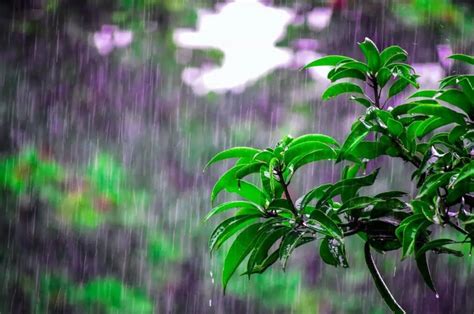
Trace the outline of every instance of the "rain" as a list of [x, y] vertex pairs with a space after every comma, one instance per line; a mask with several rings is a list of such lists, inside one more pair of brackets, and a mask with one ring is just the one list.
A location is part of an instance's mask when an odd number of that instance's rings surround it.
[[[115, 0], [100, 1], [30, 0], [8, 0], [0, 2], [0, 180], [1, 184], [0, 247], [0, 313], [296, 313], [386, 313], [390, 312], [374, 285], [365, 264], [363, 242], [355, 236], [347, 239], [345, 247], [348, 260], [338, 260], [349, 268], [333, 267], [320, 260], [318, 244], [311, 242], [293, 251], [283, 272], [278, 262], [264, 273], [248, 279], [239, 268], [224, 293], [221, 281], [225, 254], [230, 242], [210, 255], [208, 241], [220, 219], [204, 219], [213, 206], [210, 196], [214, 183], [231, 164], [224, 162], [204, 170], [206, 163], [219, 151], [235, 146], [274, 147], [281, 138], [312, 133], [326, 133], [342, 143], [363, 107], [354, 105], [347, 96], [322, 102], [321, 96], [330, 83], [327, 77], [330, 67], [303, 68], [307, 63], [326, 55], [344, 55], [364, 59], [356, 44], [368, 36], [381, 48], [396, 44], [408, 51], [408, 62], [420, 76], [418, 81], [423, 89], [436, 89], [442, 77], [460, 73], [474, 73], [474, 66], [466, 67], [446, 58], [453, 53], [474, 54], [474, 3], [470, 0]], [[375, 260], [394, 296], [409, 313], [474, 313], [474, 300], [470, 292], [474, 285], [473, 260], [466, 250], [464, 258], [442, 254], [430, 254], [429, 263], [439, 296], [426, 287], [412, 258], [401, 261], [400, 253], [374, 254]], [[381, 167], [376, 184], [364, 191], [368, 193], [399, 190], [414, 194], [417, 188], [409, 179], [414, 168], [399, 159], [383, 157], [369, 165], [367, 171]], [[341, 165], [326, 161], [303, 167], [293, 180], [288, 192], [296, 198], [318, 185], [340, 179]], [[410, 88], [386, 104], [393, 109], [415, 89]], [[222, 202], [236, 199], [228, 193], [221, 193], [216, 201]], [[341, 251], [340, 242], [333, 240], [330, 250]]]

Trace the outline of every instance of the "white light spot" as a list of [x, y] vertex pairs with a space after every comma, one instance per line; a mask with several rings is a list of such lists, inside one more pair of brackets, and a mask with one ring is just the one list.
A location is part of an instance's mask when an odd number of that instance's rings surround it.
[[218, 6], [215, 12], [204, 10], [198, 12], [197, 30], [181, 29], [176, 30], [174, 34], [174, 40], [178, 46], [186, 48], [201, 49], [207, 49], [211, 48], [221, 50], [224, 55], [221, 66], [207, 67], [200, 67], [198, 72], [192, 71], [193, 75], [183, 74], [183, 80], [186, 84], [191, 85], [196, 93], [200, 94], [212, 91], [221, 93], [230, 90], [238, 92], [275, 69], [286, 65], [292, 60], [292, 52], [288, 49], [274, 47], [277, 42], [284, 37], [287, 25], [291, 23], [294, 13], [288, 9], [267, 6], [256, 0], [238, 0]]

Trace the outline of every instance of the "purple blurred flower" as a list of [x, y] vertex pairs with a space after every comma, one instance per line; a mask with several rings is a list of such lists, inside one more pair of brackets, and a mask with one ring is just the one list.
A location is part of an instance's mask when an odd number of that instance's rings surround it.
[[133, 33], [130, 31], [118, 31], [114, 32], [114, 43], [116, 47], [121, 48], [128, 46], [132, 41], [133, 37]]
[[300, 50], [305, 50], [316, 51], [319, 46], [319, 44], [317, 40], [308, 38], [302, 38], [300, 39], [294, 40], [292, 44], [293, 44], [294, 49], [299, 51]]
[[437, 46], [437, 52], [439, 61], [443, 68], [449, 71], [453, 64], [453, 60], [447, 58], [453, 54], [452, 47], [448, 44], [440, 44], [438, 45]]
[[310, 28], [317, 31], [321, 30], [328, 26], [330, 22], [332, 14], [332, 8], [316, 8], [307, 14], [307, 21]]
[[112, 25], [102, 25], [100, 32], [95, 32], [93, 36], [94, 44], [98, 51], [102, 55], [107, 55], [112, 52], [114, 48], [122, 48], [126, 47], [131, 43], [133, 39], [133, 35], [132, 31], [124, 30], [119, 30], [118, 26]]

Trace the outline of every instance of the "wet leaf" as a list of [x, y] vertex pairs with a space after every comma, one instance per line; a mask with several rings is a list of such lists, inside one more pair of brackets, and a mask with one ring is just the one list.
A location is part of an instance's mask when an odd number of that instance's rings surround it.
[[322, 259], [325, 263], [336, 267], [339, 266], [345, 268], [349, 267], [345, 254], [345, 247], [343, 243], [339, 240], [329, 237], [325, 237], [322, 241], [320, 247], [320, 255]]
[[367, 265], [375, 284], [379, 292], [389, 307], [393, 312], [397, 314], [401, 314], [406, 313], [403, 309], [397, 302], [389, 290], [382, 278], [376, 266], [371, 254], [370, 250], [370, 246], [369, 242], [365, 242], [364, 250], [365, 260]]
[[282, 268], [284, 271], [286, 269], [286, 265], [289, 257], [290, 256], [300, 240], [303, 236], [304, 235], [303, 233], [292, 230], [284, 236], [281, 242], [279, 249], [279, 257], [281, 262]]
[[260, 150], [254, 148], [246, 147], [234, 147], [229, 149], [228, 149], [218, 153], [207, 163], [204, 169], [208, 167], [212, 164], [223, 160], [237, 158], [246, 158], [250, 159], [254, 157], [256, 154], [260, 152]]
[[328, 55], [313, 61], [305, 65], [303, 69], [320, 66], [336, 66], [339, 62], [347, 60], [351, 60], [351, 58], [345, 56], [333, 55]]
[[224, 294], [228, 283], [230, 279], [244, 259], [245, 259], [254, 247], [255, 243], [254, 240], [257, 236], [259, 230], [261, 226], [261, 223], [257, 223], [248, 227], [239, 234], [234, 241], [231, 246], [225, 258], [223, 269], [222, 281]]
[[354, 93], [363, 94], [363, 90], [357, 85], [353, 83], [345, 82], [341, 83], [337, 83], [332, 85], [323, 93], [322, 98], [323, 100], [327, 100], [329, 99], [345, 93]]
[[223, 203], [215, 207], [208, 213], [204, 219], [204, 220], [208, 220], [213, 216], [224, 212], [230, 209], [237, 208], [249, 208], [253, 209], [257, 212], [261, 212], [261, 209], [255, 204], [251, 202], [245, 201], [233, 201], [229, 202]]
[[381, 58], [378, 49], [373, 41], [368, 38], [365, 38], [364, 42], [358, 44], [363, 53], [367, 62], [369, 69], [373, 71], [374, 73], [378, 71], [381, 65]]

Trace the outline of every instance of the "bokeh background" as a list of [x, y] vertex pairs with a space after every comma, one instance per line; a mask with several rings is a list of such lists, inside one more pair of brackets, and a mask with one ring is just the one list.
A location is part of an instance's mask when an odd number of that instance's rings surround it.
[[[210, 208], [209, 191], [226, 164], [203, 173], [204, 164], [216, 152], [232, 146], [272, 146], [284, 135], [323, 132], [342, 141], [359, 109], [342, 98], [322, 104], [320, 94], [328, 85], [325, 68], [301, 72], [302, 65], [328, 53], [362, 57], [355, 44], [369, 36], [381, 47], [396, 43], [408, 51], [410, 62], [421, 76], [422, 88], [436, 88], [438, 79], [450, 73], [474, 71], [445, 61], [450, 52], [474, 54], [474, 3], [470, 0], [259, 0], [216, 1], [204, 0], [2, 0], [0, 10], [0, 313], [385, 313], [389, 312], [375, 289], [363, 262], [362, 243], [356, 239], [348, 242], [349, 269], [338, 269], [322, 264], [315, 242], [298, 249], [285, 274], [277, 267], [261, 276], [233, 279], [225, 297], [222, 293], [220, 273], [224, 252], [210, 256], [206, 240], [217, 221], [201, 221]], [[377, 256], [377, 262], [396, 298], [412, 313], [470, 313], [474, 312], [472, 257], [466, 252], [466, 257], [430, 256], [431, 269], [440, 294], [439, 300], [427, 289], [412, 262], [394, 255]], [[375, 187], [381, 191], [389, 188], [414, 192], [408, 180], [411, 169], [401, 161], [379, 160], [383, 169]], [[338, 168], [322, 163], [302, 170], [291, 187], [291, 194], [300, 195], [314, 185], [338, 178]]]

